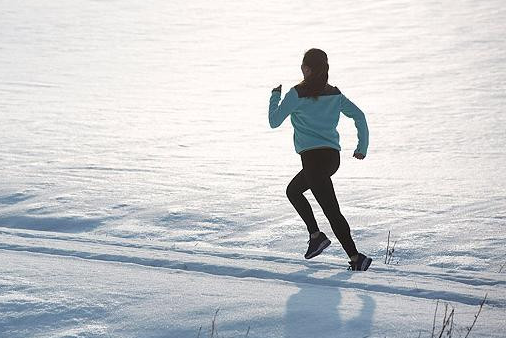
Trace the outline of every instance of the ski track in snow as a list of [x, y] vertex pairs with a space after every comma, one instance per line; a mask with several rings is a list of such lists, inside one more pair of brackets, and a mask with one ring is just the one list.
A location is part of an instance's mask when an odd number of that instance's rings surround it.
[[[148, 244], [55, 234], [25, 233], [3, 228], [0, 232], [0, 249], [94, 260], [134, 264], [144, 266], [203, 273], [221, 276], [278, 280], [293, 283], [306, 283], [317, 285], [360, 290], [428, 299], [438, 299], [470, 305], [476, 305], [480, 303], [485, 293], [489, 293], [487, 304], [499, 308], [506, 308], [506, 278], [499, 274], [489, 273], [463, 272], [432, 268], [421, 270], [419, 266], [415, 267], [406, 266], [398, 267], [384, 265], [379, 258], [373, 264], [369, 272], [354, 274], [352, 279], [344, 281], [332, 278], [332, 274], [346, 269], [346, 265], [328, 262], [325, 255], [319, 256], [327, 261], [306, 261], [280, 254], [273, 255], [237, 250], [233, 252], [225, 249], [209, 249], [185, 248], [179, 244], [171, 246], [159, 244]], [[310, 269], [311, 273], [307, 273], [304, 269]]]

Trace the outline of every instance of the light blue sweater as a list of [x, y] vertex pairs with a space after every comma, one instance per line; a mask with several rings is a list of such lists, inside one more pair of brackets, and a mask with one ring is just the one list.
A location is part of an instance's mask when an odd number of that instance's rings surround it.
[[339, 134], [336, 129], [341, 112], [348, 117], [353, 118], [358, 132], [358, 146], [354, 152], [366, 155], [369, 141], [369, 131], [364, 113], [352, 102], [343, 95], [336, 87], [331, 87], [334, 91], [318, 97], [316, 101], [309, 97], [300, 97], [296, 88], [292, 87], [286, 94], [278, 107], [282, 92], [273, 90], [271, 95], [269, 107], [269, 121], [271, 128], [275, 128], [281, 125], [288, 115], [291, 115], [291, 120], [294, 130], [294, 140], [295, 150], [298, 154], [305, 150], [323, 147], [329, 147], [341, 150], [339, 142]]

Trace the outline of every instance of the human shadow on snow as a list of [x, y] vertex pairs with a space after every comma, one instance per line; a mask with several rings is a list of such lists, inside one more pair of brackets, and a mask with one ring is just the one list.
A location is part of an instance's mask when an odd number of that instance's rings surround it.
[[[357, 295], [360, 301], [354, 299], [352, 304], [343, 303], [340, 288], [333, 286], [316, 286], [302, 281], [318, 270], [310, 268], [293, 273], [295, 281], [300, 278], [301, 282], [294, 283], [299, 287], [299, 291], [291, 296], [287, 301], [284, 319], [284, 338], [311, 337], [333, 337], [359, 338], [368, 336], [371, 332], [372, 326], [372, 320], [376, 306], [374, 299], [363, 292]], [[342, 271], [325, 279], [346, 281], [351, 277], [353, 272], [349, 271]], [[343, 319], [345, 312], [359, 313], [349, 319]], [[353, 308], [357, 304], [361, 304], [359, 309]], [[354, 336], [349, 336], [352, 331]], [[326, 333], [321, 336], [321, 332]]]

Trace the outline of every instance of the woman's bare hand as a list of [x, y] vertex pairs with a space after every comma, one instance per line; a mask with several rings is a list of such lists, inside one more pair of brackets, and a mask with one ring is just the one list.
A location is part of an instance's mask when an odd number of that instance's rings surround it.
[[366, 156], [360, 153], [354, 153], [353, 156], [354, 157], [360, 160], [363, 160], [365, 157]]

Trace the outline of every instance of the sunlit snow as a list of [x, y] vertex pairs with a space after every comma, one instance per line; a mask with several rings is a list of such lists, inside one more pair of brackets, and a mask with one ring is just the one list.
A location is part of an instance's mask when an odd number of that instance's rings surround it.
[[[207, 336], [215, 310], [220, 337], [248, 337], [309, 337], [315, 326], [319, 337], [418, 337], [430, 337], [436, 299], [453, 303], [461, 332], [470, 324], [486, 291], [490, 297], [475, 328], [477, 337], [503, 337], [506, 276], [498, 272], [506, 260], [506, 127], [506, 39], [506, 11], [501, 1], [247, 1], [61, 1], [0, 1], [0, 337], [188, 337]], [[364, 162], [351, 157], [357, 141], [353, 121], [342, 116], [338, 127], [342, 145], [341, 166], [332, 179], [343, 214], [348, 218], [358, 249], [375, 258], [370, 271], [362, 275], [346, 272], [346, 257], [337, 240], [320, 257], [305, 262], [307, 229], [285, 196], [286, 185], [301, 168], [300, 157], [294, 152], [290, 120], [274, 131], [268, 125], [267, 110], [271, 89], [282, 83], [283, 95], [303, 78], [300, 67], [304, 51], [313, 47], [324, 49], [329, 57], [329, 83], [336, 86], [365, 112], [370, 130], [370, 146]], [[322, 230], [331, 235], [330, 227], [311, 193], [307, 194]], [[388, 230], [396, 244], [393, 264], [383, 264]]]

